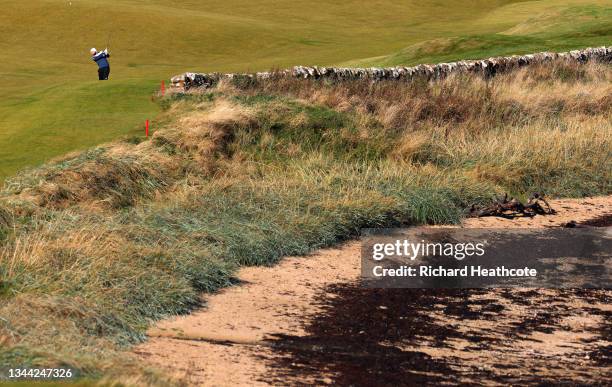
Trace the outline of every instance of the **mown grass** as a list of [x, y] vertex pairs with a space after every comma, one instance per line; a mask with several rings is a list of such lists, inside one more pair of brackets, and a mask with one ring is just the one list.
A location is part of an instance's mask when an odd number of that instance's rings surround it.
[[46, 161], [76, 149], [83, 149], [121, 137], [143, 135], [145, 118], [153, 120], [159, 109], [151, 100], [151, 96], [159, 86], [158, 82], [137, 79], [127, 80], [117, 83], [99, 83], [95, 81], [69, 82], [40, 90], [32, 91], [27, 99], [18, 98], [19, 92], [4, 98], [0, 95], [0, 114], [3, 118], [0, 124], [0, 182], [27, 166], [41, 165]]
[[396, 52], [386, 55], [349, 61], [342, 64], [349, 66], [389, 66], [447, 62], [465, 59], [475, 59], [493, 56], [501, 56], [532, 53], [543, 50], [556, 51], [566, 51], [587, 43], [594, 46], [608, 45], [610, 41], [612, 13], [611, 2], [570, 2], [562, 4], [555, 4], [547, 2], [527, 2], [507, 5], [494, 10], [475, 22], [480, 28], [500, 20], [505, 20], [510, 23], [517, 22], [514, 26], [491, 33], [482, 33], [478, 31], [450, 36], [436, 37], [408, 45]]
[[611, 134], [610, 65], [592, 64], [583, 66], [562, 64], [525, 69], [486, 80], [475, 77], [453, 77], [437, 83], [372, 83], [361, 81], [332, 85], [315, 81], [293, 80], [244, 84], [224, 82], [210, 92], [170, 95], [161, 101], [160, 128], [146, 141], [120, 141], [76, 154], [9, 179], [0, 198], [0, 228], [4, 231], [0, 249], [0, 367], [66, 365], [78, 369], [83, 376], [136, 383], [166, 384], [165, 376], [146, 370], [122, 350], [141, 340], [150, 321], [188, 311], [199, 304], [199, 294], [232, 285], [235, 269], [245, 265], [270, 265], [287, 255], [303, 254], [356, 236], [363, 227], [457, 223], [471, 204], [484, 202], [506, 190], [521, 196], [542, 190], [551, 195], [579, 196], [611, 193]]
[[[158, 107], [149, 100], [151, 90], [159, 86], [161, 80], [186, 71], [256, 71], [300, 65], [331, 65], [348, 62], [372, 65], [407, 64], [530, 52], [557, 49], [562, 50], [610, 44], [610, 0], [558, 0], [536, 1], [509, 0], [431, 1], [319, 1], [315, 4], [265, 0], [247, 2], [239, 0], [218, 1], [160, 0], [151, 1], [121, 0], [4, 0], [0, 16], [1, 50], [0, 73], [0, 181], [11, 176], [24, 167], [38, 165], [54, 157], [125, 136], [142, 135], [143, 120], [157, 115]], [[103, 48], [111, 43], [111, 82], [96, 82], [96, 67], [87, 55], [91, 46]]]

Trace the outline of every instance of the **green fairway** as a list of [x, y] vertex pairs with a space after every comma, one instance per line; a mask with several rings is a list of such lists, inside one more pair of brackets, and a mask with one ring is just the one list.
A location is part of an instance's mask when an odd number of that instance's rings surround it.
[[[294, 2], [286, 0], [227, 1], [149, 0], [0, 0], [0, 54], [0, 180], [27, 166], [36, 165], [52, 157], [122, 136], [142, 134], [142, 120], [156, 116], [157, 107], [149, 98], [161, 80], [184, 71], [250, 71], [304, 64], [392, 65], [554, 49], [565, 49], [610, 44], [612, 35], [612, 1], [564, 0], [536, 1], [494, 0], [448, 1], [342, 1]], [[110, 39], [111, 54], [111, 82], [97, 82], [96, 65], [89, 60], [89, 47], [104, 48]]]

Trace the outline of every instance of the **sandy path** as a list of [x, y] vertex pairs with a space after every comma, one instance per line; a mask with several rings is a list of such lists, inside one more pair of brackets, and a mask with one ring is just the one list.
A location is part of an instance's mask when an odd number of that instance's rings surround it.
[[[610, 377], [609, 357], [597, 355], [601, 349], [609, 349], [610, 291], [596, 291], [587, 295], [555, 290], [541, 292], [494, 290], [438, 294], [433, 302], [431, 294], [410, 292], [410, 305], [406, 305], [407, 294], [403, 289], [382, 294], [374, 300], [377, 293], [361, 289], [355, 284], [360, 274], [360, 244], [356, 240], [338, 248], [324, 250], [307, 257], [292, 257], [271, 268], [258, 267], [241, 269], [237, 276], [244, 284], [204, 297], [208, 307], [188, 315], [161, 322], [149, 331], [150, 340], [136, 347], [134, 352], [151, 366], [167, 370], [189, 384], [218, 386], [317, 383], [351, 384], [353, 375], [360, 375], [353, 364], [377, 370], [369, 356], [380, 350], [384, 357], [398, 350], [398, 363], [411, 364], [412, 368], [406, 381], [434, 383], [464, 381], [528, 381], [524, 374], [532, 374], [551, 379], [568, 377], [575, 382], [586, 382], [590, 374], [595, 380]], [[612, 213], [612, 197], [574, 200], [557, 200], [550, 203], [559, 212], [553, 216], [539, 216], [532, 219], [507, 220], [496, 218], [467, 219], [464, 227], [535, 227], [558, 226], [571, 221], [581, 222]], [[383, 344], [391, 325], [377, 326], [380, 319], [390, 319], [397, 329], [412, 333]], [[398, 299], [393, 311], [407, 309], [405, 315], [388, 315], [387, 308], [375, 309], [378, 301]], [[352, 342], [365, 332], [373, 341], [366, 347], [352, 348]], [[554, 317], [555, 325], [564, 329], [540, 329]], [[359, 318], [381, 312], [376, 323]], [[348, 352], [353, 353], [365, 351], [359, 358], [341, 359]], [[421, 332], [401, 324], [423, 324]], [[395, 372], [386, 364], [381, 372]], [[362, 331], [351, 332], [361, 324], [365, 325]], [[330, 326], [330, 319], [341, 322]], [[538, 313], [547, 318], [538, 321]], [[356, 380], [367, 380], [368, 374]], [[316, 340], [333, 334], [321, 342]], [[362, 297], [343, 302], [357, 295]], [[517, 338], [507, 337], [510, 331]]]
[[257, 358], [265, 353], [272, 355], [268, 345], [261, 342], [278, 334], [305, 335], [303, 322], [321, 310], [321, 304], [314, 301], [317, 294], [331, 284], [353, 281], [360, 276], [360, 244], [352, 241], [341, 248], [325, 250], [311, 256], [287, 258], [273, 268], [255, 267], [241, 269], [237, 277], [243, 281], [242, 285], [226, 289], [217, 294], [205, 298], [207, 307], [192, 314], [161, 322], [149, 331], [150, 340], [136, 348], [135, 352], [152, 364], [170, 370], [193, 384], [217, 385], [258, 385], [256, 381], [263, 378], [268, 370], [266, 363]]

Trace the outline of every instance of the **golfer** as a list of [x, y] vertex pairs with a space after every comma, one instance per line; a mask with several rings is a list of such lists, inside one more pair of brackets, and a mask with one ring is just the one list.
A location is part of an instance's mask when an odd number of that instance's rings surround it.
[[110, 72], [110, 66], [108, 60], [107, 60], [110, 56], [107, 49], [99, 53], [95, 48], [91, 48], [90, 53], [92, 56], [92, 60], [96, 62], [98, 66], [98, 70], [99, 80], [108, 80]]

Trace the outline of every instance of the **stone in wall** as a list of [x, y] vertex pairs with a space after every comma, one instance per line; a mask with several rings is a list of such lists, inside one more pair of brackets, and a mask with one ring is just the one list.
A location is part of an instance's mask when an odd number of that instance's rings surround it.
[[529, 65], [538, 64], [560, 60], [576, 61], [582, 63], [594, 60], [604, 62], [612, 62], [612, 47], [599, 47], [560, 53], [546, 52], [518, 56], [496, 57], [479, 60], [464, 60], [455, 62], [432, 65], [423, 64], [411, 67], [371, 68], [344, 68], [309, 66], [296, 66], [289, 70], [283, 70], [276, 72], [260, 72], [252, 74], [186, 73], [171, 78], [171, 85], [174, 89], [186, 91], [192, 88], [210, 88], [222, 79], [231, 79], [237, 77], [247, 77], [257, 79], [269, 79], [273, 77], [292, 77], [300, 79], [328, 79], [332, 81], [367, 79], [374, 81], [387, 80], [402, 80], [423, 79], [430, 80], [441, 79], [453, 73], [474, 73], [489, 77], [498, 73]]

